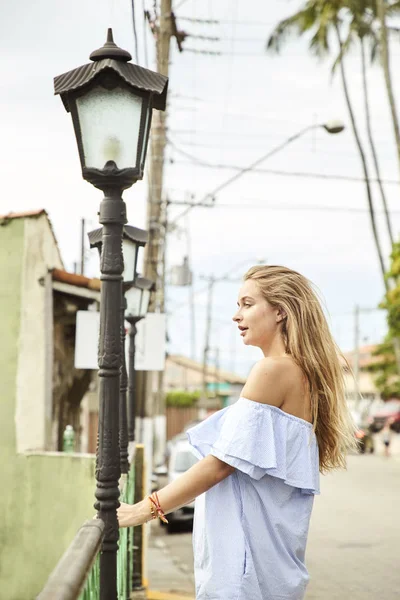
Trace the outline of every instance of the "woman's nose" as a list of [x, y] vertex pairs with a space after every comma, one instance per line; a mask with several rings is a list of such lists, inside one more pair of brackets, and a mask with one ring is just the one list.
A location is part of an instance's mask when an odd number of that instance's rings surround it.
[[232, 319], [234, 322], [239, 321], [240, 321], [241, 318], [237, 311], [233, 316]]

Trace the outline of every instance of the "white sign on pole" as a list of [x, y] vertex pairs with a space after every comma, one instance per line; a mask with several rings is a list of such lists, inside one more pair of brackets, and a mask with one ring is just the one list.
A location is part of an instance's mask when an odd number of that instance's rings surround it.
[[83, 310], [76, 313], [76, 327], [75, 350], [75, 357], [74, 366], [78, 369], [85, 369], [98, 370], [98, 346], [100, 322], [99, 316], [99, 312]]
[[[137, 325], [137, 330], [135, 348], [135, 370], [152, 371], [160, 371], [164, 370], [166, 349], [166, 318], [165, 314], [155, 313], [148, 313]], [[128, 352], [126, 352], [126, 357], [128, 360]]]
[[[137, 332], [135, 342], [135, 370], [163, 371], [165, 363], [166, 343], [166, 321], [165, 314], [149, 313], [137, 325]], [[100, 313], [92, 311], [78, 311], [76, 317], [75, 368], [98, 370], [98, 345], [100, 322]], [[129, 351], [129, 333], [127, 333], [125, 351], [128, 371]], [[129, 332], [129, 324], [126, 323], [127, 328]]]

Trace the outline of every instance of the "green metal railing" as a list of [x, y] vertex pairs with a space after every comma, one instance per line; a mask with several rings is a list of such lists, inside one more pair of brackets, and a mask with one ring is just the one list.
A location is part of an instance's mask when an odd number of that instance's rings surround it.
[[100, 565], [99, 554], [98, 554], [86, 580], [85, 586], [83, 591], [79, 597], [79, 600], [99, 600], [100, 588]]
[[[133, 545], [133, 528], [120, 528], [119, 547], [117, 557], [117, 580], [118, 600], [128, 600], [132, 586]], [[99, 600], [100, 596], [100, 581], [99, 556], [98, 554], [96, 560], [91, 569], [86, 580], [85, 586], [78, 600]], [[135, 469], [133, 464], [120, 496], [120, 501], [125, 503], [134, 504], [135, 476]]]
[[[132, 575], [133, 553], [133, 536], [134, 528], [124, 528], [120, 530], [119, 548], [117, 558], [117, 580], [118, 600], [125, 600], [130, 597], [130, 592], [132, 588]], [[135, 476], [134, 478], [135, 469], [133, 464], [121, 496], [121, 502], [132, 504], [134, 503]]]

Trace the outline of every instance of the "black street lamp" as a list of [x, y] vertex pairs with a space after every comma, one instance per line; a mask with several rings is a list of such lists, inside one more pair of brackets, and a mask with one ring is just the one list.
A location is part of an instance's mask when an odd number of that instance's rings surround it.
[[127, 290], [125, 295], [127, 303], [127, 307], [125, 313], [125, 319], [130, 323], [129, 352], [129, 379], [128, 402], [128, 434], [129, 442], [135, 442], [136, 401], [135, 353], [135, 339], [137, 331], [137, 323], [146, 316], [150, 302], [151, 292], [155, 289], [155, 285], [152, 280], [141, 277], [137, 277], [133, 284]]
[[119, 534], [116, 510], [118, 506], [120, 469], [119, 444], [119, 385], [121, 361], [121, 287], [123, 268], [122, 245], [122, 232], [126, 219], [126, 209], [121, 192], [143, 177], [144, 166], [153, 108], [165, 110], [168, 79], [163, 76], [130, 63], [131, 55], [114, 44], [111, 28], [105, 45], [91, 54], [90, 58], [93, 62], [56, 77], [54, 81], [55, 94], [59, 94], [67, 111], [71, 112], [84, 179], [103, 191], [104, 197], [100, 205], [99, 221], [102, 225], [101, 282], [99, 361], [99, 424], [96, 475], [96, 507], [99, 517], [105, 522], [105, 531], [100, 558], [100, 600], [117, 600], [117, 554]]
[[[138, 252], [140, 247], [144, 247], [148, 240], [148, 236], [147, 231], [128, 225], [124, 225], [122, 245], [124, 265], [123, 278], [123, 282], [121, 292], [122, 296], [120, 316], [121, 314], [121, 363], [119, 397], [119, 446], [121, 474], [127, 474], [129, 470], [128, 453], [128, 433], [127, 400], [128, 380], [126, 367], [125, 350], [125, 312], [127, 307], [124, 292], [130, 286], [137, 276], [137, 268]], [[102, 242], [102, 228], [97, 229], [88, 233], [89, 242], [91, 248], [97, 248], [101, 258]]]

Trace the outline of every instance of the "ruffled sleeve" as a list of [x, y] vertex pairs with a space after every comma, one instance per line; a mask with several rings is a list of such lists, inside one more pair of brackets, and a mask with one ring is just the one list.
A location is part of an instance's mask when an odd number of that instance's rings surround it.
[[211, 454], [258, 481], [266, 475], [282, 479], [286, 484], [300, 489], [307, 494], [319, 494], [319, 461], [317, 441], [312, 429], [312, 425], [273, 406], [252, 401], [241, 397], [236, 403], [215, 413], [187, 432], [190, 444], [195, 448], [201, 457]]

